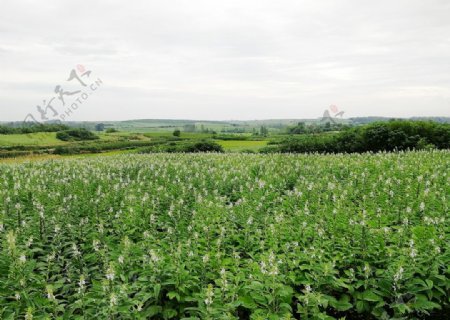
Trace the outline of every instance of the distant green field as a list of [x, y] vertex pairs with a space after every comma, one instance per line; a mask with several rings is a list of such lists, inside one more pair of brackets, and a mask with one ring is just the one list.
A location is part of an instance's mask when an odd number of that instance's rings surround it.
[[[146, 142], [161, 141], [169, 143], [172, 139], [167, 139], [173, 137], [172, 132], [149, 132], [145, 133], [127, 132], [119, 132], [113, 133], [95, 132], [101, 139], [83, 143], [75, 141], [69, 142], [62, 141], [56, 138], [56, 133], [51, 133], [16, 134], [8, 135], [0, 135], [0, 147], [7, 147], [11, 149], [4, 153], [13, 153], [16, 151], [25, 153], [31, 150], [36, 153], [41, 152], [48, 153], [51, 148], [58, 146], [63, 146], [68, 149], [67, 153], [73, 152], [78, 153], [82, 145], [84, 148], [93, 147], [92, 151], [82, 151], [96, 153], [107, 150], [111, 152], [111, 148], [124, 148], [124, 143], [127, 144], [128, 152], [133, 148], [137, 148]], [[268, 140], [254, 141], [250, 140], [218, 140], [214, 140], [223, 147], [226, 152], [239, 152], [249, 150], [257, 152], [258, 150], [267, 145]], [[193, 141], [200, 141], [204, 139], [213, 139], [213, 135], [209, 133], [189, 132], [181, 132], [181, 138]], [[7, 155], [3, 154], [3, 157], [22, 157], [22, 154], [17, 154]], [[236, 135], [237, 139], [242, 135]], [[28, 153], [23, 157], [29, 157]], [[22, 148], [29, 148], [25, 150]], [[34, 159], [35, 155], [31, 157]]]
[[148, 137], [145, 135], [141, 133], [124, 132], [108, 133], [101, 133], [95, 132], [95, 134], [99, 136], [101, 141], [109, 141], [130, 140], [149, 140], [150, 137]]
[[[60, 140], [56, 138], [56, 132], [45, 132], [43, 133], [20, 134], [0, 135], [0, 146], [49, 146], [70, 144], [70, 142], [65, 142]], [[99, 136], [101, 141], [117, 141], [126, 139], [127, 140], [145, 140], [150, 139], [142, 134], [138, 133], [125, 132], [111, 133], [101, 133], [95, 132], [95, 134]]]
[[39, 146], [58, 145], [62, 145], [67, 143], [62, 141], [56, 138], [56, 133], [52, 133], [42, 133], [22, 134], [0, 135], [0, 146]]
[[221, 145], [225, 150], [226, 151], [237, 152], [245, 150], [248, 150], [257, 151], [263, 147], [267, 146], [268, 141], [266, 140], [258, 141], [236, 140], [229, 140], [225, 141], [217, 141], [217, 143]]

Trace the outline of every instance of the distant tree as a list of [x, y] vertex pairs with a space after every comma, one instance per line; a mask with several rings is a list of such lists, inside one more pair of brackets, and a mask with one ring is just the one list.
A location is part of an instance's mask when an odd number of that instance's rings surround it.
[[99, 123], [95, 125], [95, 131], [104, 131], [105, 129], [105, 125], [103, 123]]
[[183, 131], [188, 132], [195, 132], [196, 130], [195, 124], [187, 124], [183, 126]]
[[292, 134], [301, 134], [306, 133], [306, 126], [304, 122], [299, 122], [296, 126], [288, 129], [288, 132]]
[[267, 127], [263, 126], [261, 126], [260, 130], [260, 134], [263, 136], [267, 136], [269, 131], [268, 131]]
[[181, 131], [178, 129], [177, 129], [173, 131], [173, 136], [178, 137], [182, 136], [181, 135]]

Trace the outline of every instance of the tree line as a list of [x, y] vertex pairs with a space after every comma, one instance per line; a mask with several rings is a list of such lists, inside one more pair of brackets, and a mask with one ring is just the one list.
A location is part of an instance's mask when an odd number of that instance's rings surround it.
[[0, 125], [0, 134], [25, 134], [43, 132], [56, 132], [69, 129], [68, 125], [58, 124], [32, 124], [22, 123], [21, 126]]
[[415, 121], [393, 120], [395, 121], [373, 123], [368, 125], [353, 127], [336, 133], [312, 134], [301, 135], [297, 137], [291, 137], [282, 141], [275, 145], [270, 146], [263, 151], [267, 152], [284, 152], [301, 153], [305, 152], [336, 153], [371, 152], [422, 149], [446, 149], [450, 148], [450, 124], [432, 122], [430, 121]]

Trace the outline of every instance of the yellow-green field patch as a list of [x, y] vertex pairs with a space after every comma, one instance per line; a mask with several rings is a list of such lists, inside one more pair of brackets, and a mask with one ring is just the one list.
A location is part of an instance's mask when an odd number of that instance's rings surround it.
[[267, 140], [256, 141], [240, 140], [225, 140], [223, 141], [217, 141], [218, 145], [219, 144], [227, 151], [235, 152], [247, 150], [256, 151], [266, 146], [268, 142]]
[[66, 143], [56, 138], [56, 132], [39, 132], [41, 133], [20, 134], [0, 135], [0, 146], [33, 146], [31, 145], [40, 146], [57, 145], [61, 145]]

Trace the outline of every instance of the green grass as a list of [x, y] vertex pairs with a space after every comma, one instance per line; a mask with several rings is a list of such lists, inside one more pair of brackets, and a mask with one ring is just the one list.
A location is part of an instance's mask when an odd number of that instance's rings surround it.
[[[46, 132], [44, 133], [18, 134], [4, 135], [0, 135], [0, 146], [50, 146], [63, 145], [70, 144], [70, 142], [65, 142], [60, 140], [56, 138], [56, 133], [52, 132], [48, 133]], [[145, 136], [141, 133], [123, 132], [113, 133], [105, 133], [93, 132], [100, 137], [100, 141], [108, 141], [131, 140], [149, 140], [149, 138]]]
[[50, 133], [40, 133], [22, 134], [0, 135], [0, 146], [41, 146], [58, 145], [62, 145], [67, 143], [56, 138], [56, 132]]
[[224, 151], [237, 152], [247, 150], [257, 151], [262, 148], [266, 146], [268, 142], [267, 140], [257, 141], [235, 140], [228, 140], [224, 141], [215, 141], [219, 144], [226, 150]]

